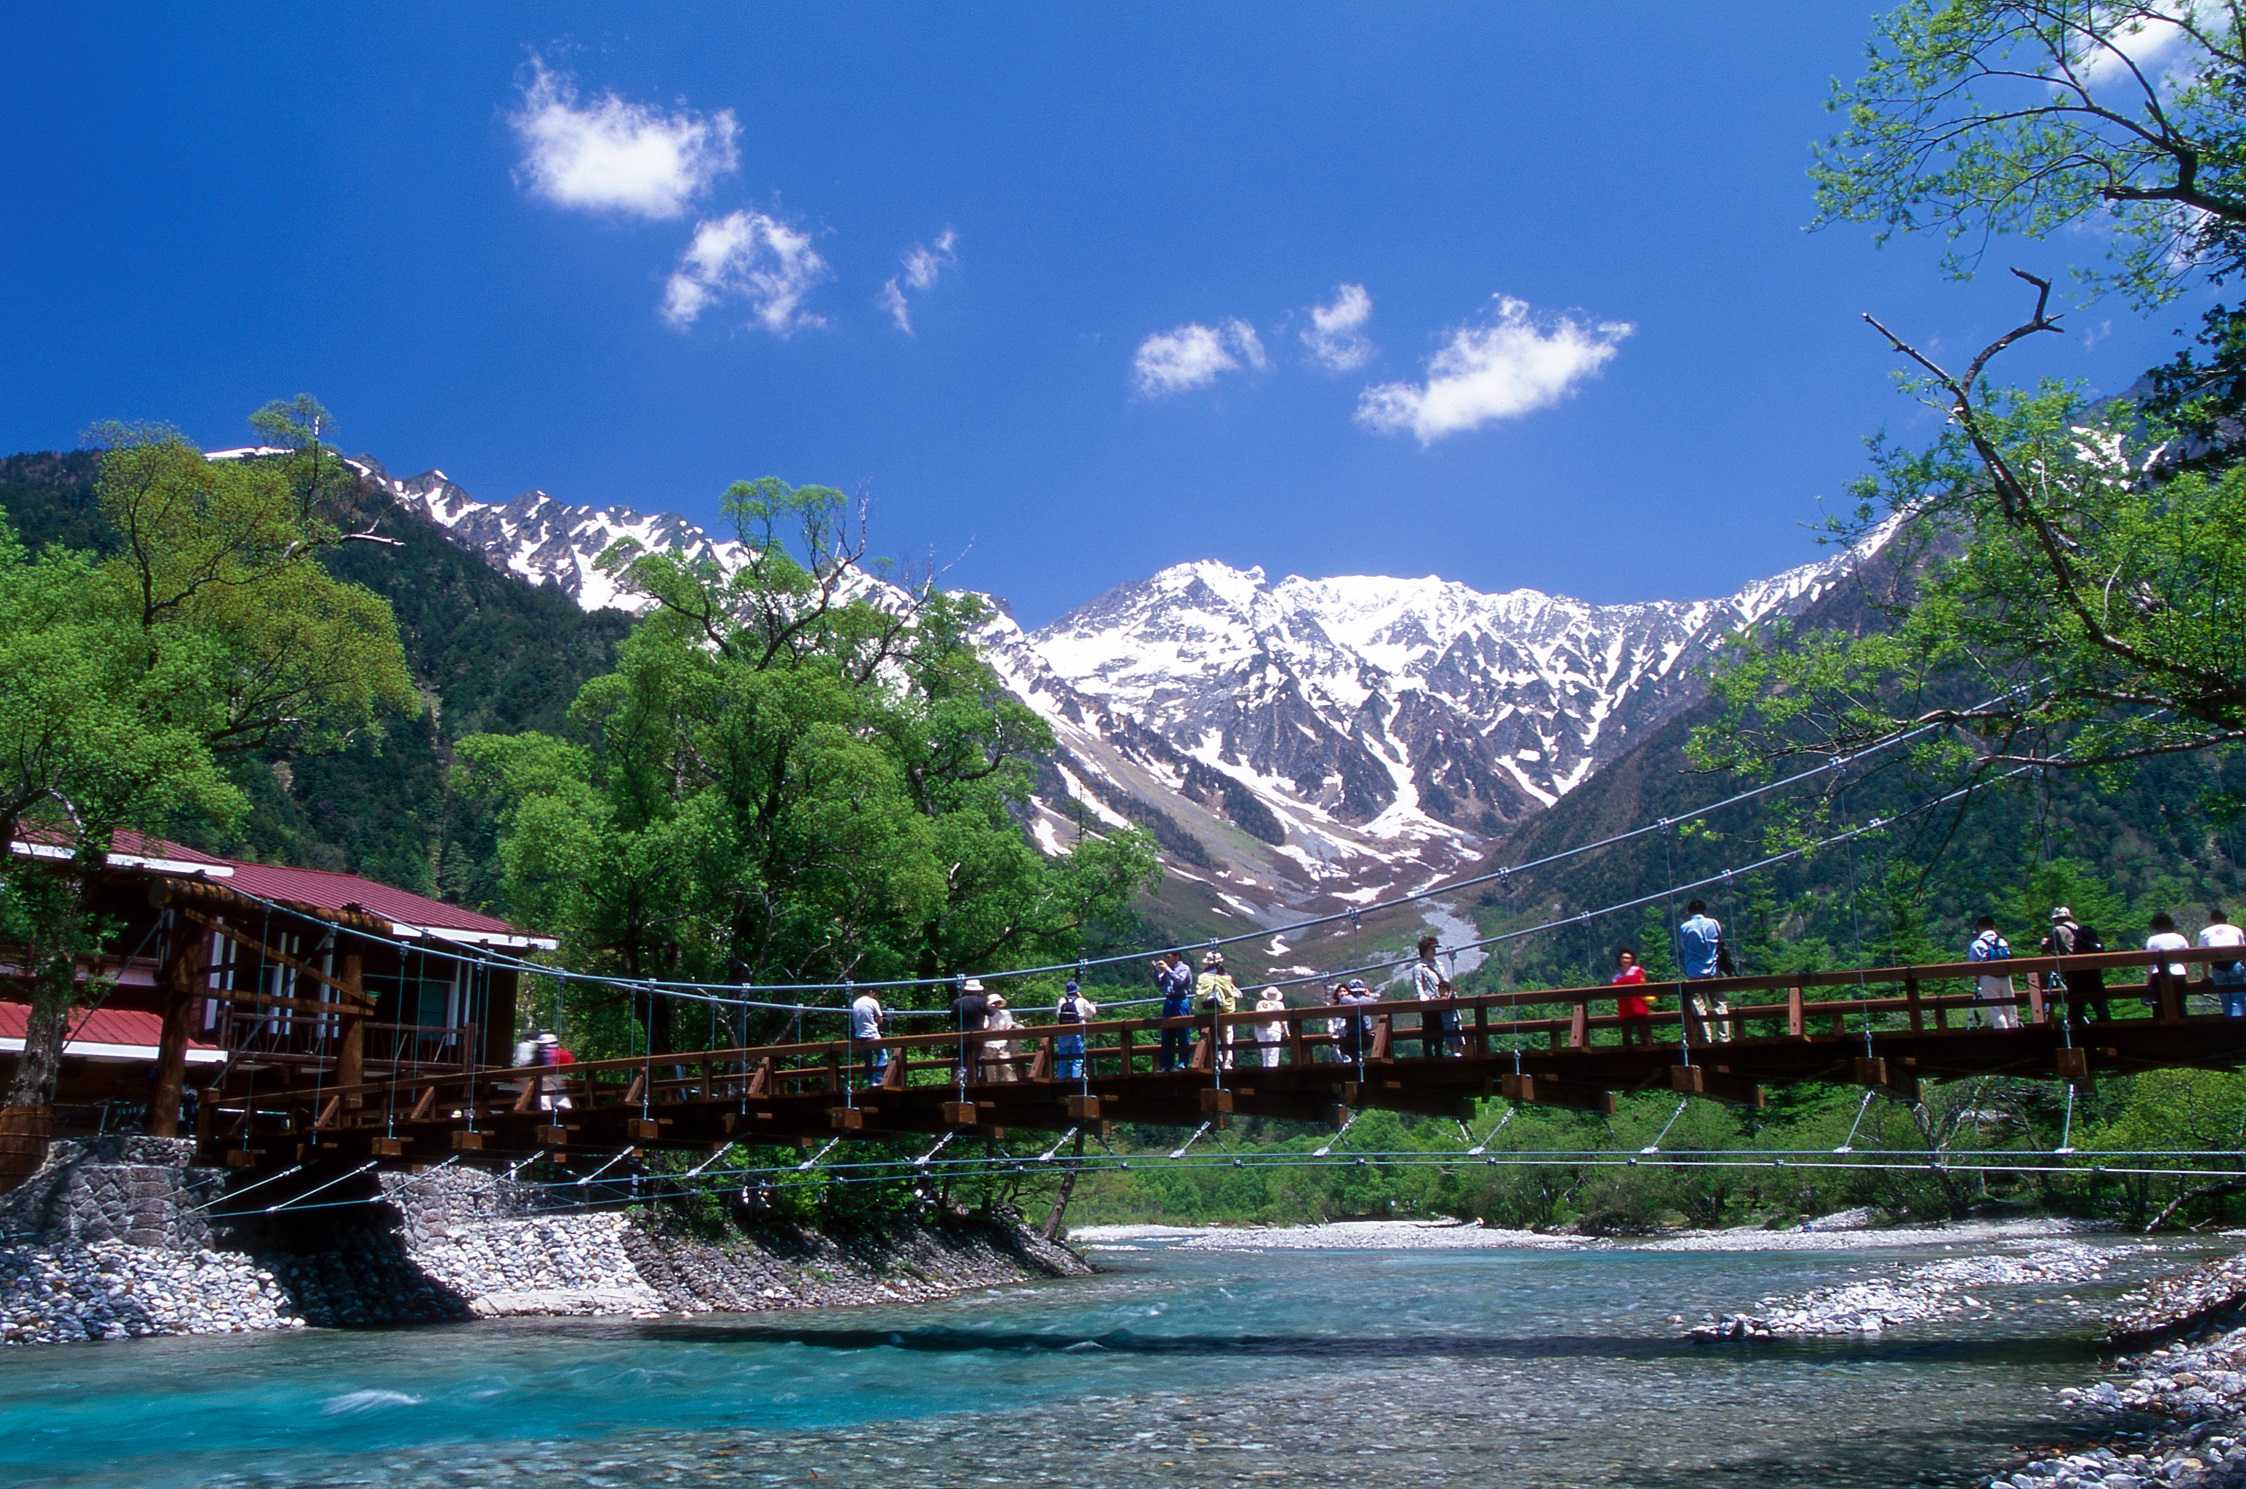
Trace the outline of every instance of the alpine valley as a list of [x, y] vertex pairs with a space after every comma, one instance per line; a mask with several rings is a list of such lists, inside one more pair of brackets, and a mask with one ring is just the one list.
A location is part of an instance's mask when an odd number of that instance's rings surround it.
[[[980, 644], [1006, 686], [1052, 725], [1058, 748], [1041, 765], [1029, 830], [1056, 848], [1087, 818], [1144, 825], [1166, 856], [1165, 919], [1244, 929], [1433, 884], [1480, 861], [1494, 842], [1704, 695], [1698, 669], [1731, 631], [1771, 617], [1798, 615], [1848, 573], [1857, 556], [1845, 552], [1714, 599], [1597, 606], [1528, 589], [1488, 595], [1438, 578], [1282, 578], [1209, 561], [1182, 564], [1116, 588], [1036, 631], [1023, 631], [996, 598]], [[740, 549], [675, 516], [565, 504], [534, 490], [501, 505], [477, 501], [437, 470], [401, 480], [362, 459], [367, 481], [497, 569], [558, 590], [587, 611], [633, 604], [594, 560], [619, 538], [727, 563]]]

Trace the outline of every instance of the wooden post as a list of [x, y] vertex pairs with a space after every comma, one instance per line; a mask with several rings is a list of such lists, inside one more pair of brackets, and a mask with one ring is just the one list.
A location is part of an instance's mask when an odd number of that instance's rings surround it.
[[[347, 1087], [361, 1084], [365, 1081], [364, 1066], [365, 1015], [363, 987], [363, 955], [360, 950], [342, 950], [338, 959], [339, 1004], [341, 1021], [335, 1077], [336, 1084]], [[366, 1102], [364, 1095], [350, 1095], [344, 1100], [347, 1108], [362, 1108]]]
[[162, 1025], [150, 1115], [150, 1135], [167, 1138], [178, 1136], [178, 1119], [184, 1085], [186, 1049], [191, 1031], [196, 990], [207, 969], [207, 936], [182, 917], [174, 915], [159, 978], [162, 1003]]
[[1919, 981], [1914, 977], [1907, 977], [1904, 984], [1906, 1000], [1908, 1005], [1908, 1020], [1911, 1033], [1923, 1033], [1924, 1025], [1923, 1013]]
[[2183, 1008], [2182, 997], [2179, 985], [2181, 980], [2171, 973], [2164, 962], [2153, 975], [2157, 984], [2157, 1017], [2163, 1022], [2173, 1022], [2182, 1018]]
[[1588, 998], [1579, 998], [1574, 1002], [1570, 1016], [1567, 1043], [1570, 1049], [1580, 1050], [1588, 1047]]
[[1789, 987], [1787, 994], [1787, 1036], [1792, 1037], [1804, 1037], [1806, 1033], [1806, 1019], [1803, 990], [1800, 986]]
[[2041, 1025], [2049, 1022], [2044, 993], [2042, 973], [2028, 975], [2030, 983], [2027, 996], [2027, 1023]]

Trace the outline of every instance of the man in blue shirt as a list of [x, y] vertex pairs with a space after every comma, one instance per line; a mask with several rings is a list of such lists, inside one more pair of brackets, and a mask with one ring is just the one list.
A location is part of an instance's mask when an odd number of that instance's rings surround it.
[[[1707, 914], [1704, 901], [1695, 898], [1687, 905], [1687, 918], [1679, 927], [1677, 935], [1680, 964], [1687, 980], [1711, 979], [1724, 974], [1726, 960], [1720, 922]], [[1719, 992], [1689, 994], [1689, 1004], [1707, 1032], [1709, 1039], [1726, 1043], [1732, 1038], [1728, 1003]]]
[[[1195, 980], [1190, 968], [1177, 951], [1169, 951], [1154, 959], [1152, 966], [1157, 987], [1163, 999], [1161, 1016], [1166, 1020], [1189, 1017]], [[1190, 1027], [1181, 1026], [1162, 1030], [1156, 1069], [1166, 1072], [1185, 1068], [1189, 1063]]]

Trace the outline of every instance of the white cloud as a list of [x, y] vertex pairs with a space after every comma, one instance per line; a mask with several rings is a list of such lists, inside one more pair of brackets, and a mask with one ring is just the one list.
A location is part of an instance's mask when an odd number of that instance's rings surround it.
[[1346, 371], [1361, 367], [1375, 350], [1363, 330], [1371, 315], [1371, 298], [1362, 284], [1345, 283], [1338, 285], [1332, 303], [1310, 308], [1311, 326], [1299, 335], [1315, 361], [1331, 371]]
[[1134, 356], [1134, 377], [1140, 392], [1149, 396], [1159, 396], [1206, 386], [1223, 372], [1238, 370], [1244, 365], [1262, 370], [1267, 364], [1266, 352], [1252, 325], [1235, 317], [1215, 328], [1192, 322], [1145, 338]]
[[956, 230], [947, 227], [933, 243], [909, 247], [903, 256], [904, 273], [887, 279], [876, 302], [889, 312], [899, 329], [907, 335], [914, 334], [906, 291], [925, 292], [933, 287], [944, 272], [956, 264]]
[[692, 199], [738, 165], [738, 124], [730, 109], [707, 117], [685, 110], [667, 113], [622, 100], [612, 92], [581, 106], [571, 77], [551, 72], [535, 57], [533, 77], [511, 122], [526, 152], [516, 176], [531, 192], [561, 206], [663, 219], [681, 217]]
[[1424, 384], [1390, 383], [1368, 387], [1361, 394], [1355, 417], [1359, 423], [1384, 432], [1410, 431], [1423, 443], [1552, 405], [1614, 357], [1619, 342], [1635, 328], [1619, 321], [1585, 324], [1567, 316], [1539, 325], [1525, 302], [1499, 294], [1492, 323], [1454, 328], [1447, 344], [1430, 359]]
[[2186, 74], [2196, 72], [2206, 59], [2194, 38], [2177, 22], [2195, 22], [2203, 27], [2218, 28], [2226, 23], [2220, 0], [2158, 0], [2149, 4], [2125, 6], [2096, 15], [2097, 22], [2114, 27], [2102, 44], [2085, 42], [2077, 65], [2081, 78], [2094, 85], [2134, 83], [2136, 74], [2160, 89], [2176, 81], [2169, 68], [2180, 61]]
[[825, 324], [821, 318], [801, 310], [806, 295], [829, 274], [827, 263], [813, 250], [808, 233], [763, 213], [743, 210], [697, 224], [694, 237], [668, 281], [662, 309], [663, 317], [681, 328], [693, 324], [704, 311], [730, 298], [747, 302], [756, 323], [783, 337], [800, 327]]

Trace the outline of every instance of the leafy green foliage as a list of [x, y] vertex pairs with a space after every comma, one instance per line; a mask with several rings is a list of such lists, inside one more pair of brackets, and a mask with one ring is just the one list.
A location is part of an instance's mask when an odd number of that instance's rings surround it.
[[462, 740], [472, 786], [499, 808], [508, 899], [522, 916], [562, 934], [566, 959], [579, 968], [717, 982], [820, 983], [945, 974], [1007, 962], [1073, 956], [1089, 926], [1119, 911], [1154, 873], [1154, 849], [1140, 834], [1083, 834], [1063, 857], [1042, 854], [1012, 815], [1030, 791], [1029, 755], [1052, 744], [1040, 720], [1006, 695], [966, 639], [981, 613], [974, 601], [920, 587], [873, 590], [847, 537], [840, 494], [768, 480], [735, 485], [726, 499], [749, 555], [734, 573], [667, 555], [619, 551], [604, 558], [657, 605], [619, 650], [617, 671], [587, 682], [572, 708], [573, 739], [540, 732]]
[[1951, 272], [1969, 275], [1992, 236], [2008, 232], [2043, 238], [2079, 224], [2095, 224], [2112, 235], [2110, 267], [2089, 276], [2149, 305], [2166, 301], [2192, 273], [2229, 274], [2246, 250], [2246, 131], [2239, 105], [2246, 82], [2246, 39], [2237, 8], [2148, 0], [1911, 0], [1880, 20], [1860, 79], [1836, 86], [1830, 105], [1845, 125], [1820, 148], [1814, 172], [1820, 221], [1877, 223], [1881, 234], [1931, 232], [1948, 241]]
[[414, 703], [388, 608], [374, 595], [334, 580], [316, 559], [342, 535], [325, 517], [308, 511], [277, 468], [211, 462], [169, 430], [111, 427], [91, 496], [116, 537], [100, 557], [54, 545], [34, 557], [0, 527], [0, 846], [25, 838], [56, 856], [0, 856], [0, 934], [24, 948], [31, 971], [31, 1022], [9, 1102], [44, 1105], [53, 1091], [78, 958], [99, 949], [110, 931], [92, 913], [90, 891], [119, 832], [153, 829], [184, 812], [223, 822], [239, 815], [246, 803], [219, 763], [229, 752], [326, 750], [377, 730], [382, 712]]

